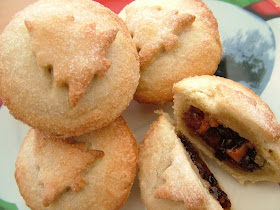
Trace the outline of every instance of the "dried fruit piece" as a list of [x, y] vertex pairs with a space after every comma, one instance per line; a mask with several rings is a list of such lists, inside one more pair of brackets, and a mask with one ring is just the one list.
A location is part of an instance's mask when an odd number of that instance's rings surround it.
[[255, 148], [253, 143], [244, 138], [240, 137], [238, 133], [229, 128], [227, 128], [220, 124], [214, 117], [207, 113], [205, 113], [199, 109], [191, 105], [188, 110], [184, 113], [182, 117], [186, 125], [189, 129], [192, 135], [197, 135], [211, 147], [214, 151], [215, 157], [221, 161], [225, 161], [229, 164], [235, 167], [248, 171], [252, 171], [260, 168], [262, 166], [257, 164], [255, 160], [256, 152]]
[[248, 146], [245, 144], [244, 144], [240, 146], [235, 148], [226, 150], [226, 154], [230, 156], [231, 158], [237, 162], [240, 162], [241, 160], [246, 154], [248, 150]]
[[198, 169], [200, 175], [202, 179], [206, 180], [209, 184], [209, 191], [219, 202], [221, 206], [225, 209], [230, 209], [231, 205], [231, 203], [227, 195], [221, 188], [213, 173], [210, 170], [206, 164], [200, 156], [198, 151], [190, 141], [186, 137], [181, 135], [179, 138], [184, 145], [186, 149], [186, 150], [189, 154], [191, 159]]

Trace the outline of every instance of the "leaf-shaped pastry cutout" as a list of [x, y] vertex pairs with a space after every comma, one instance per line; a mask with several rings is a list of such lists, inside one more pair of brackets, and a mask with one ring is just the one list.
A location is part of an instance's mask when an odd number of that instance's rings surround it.
[[177, 201], [183, 201], [186, 209], [204, 209], [206, 204], [205, 199], [206, 199], [202, 184], [199, 180], [190, 163], [187, 157], [183, 147], [177, 144], [171, 152], [170, 156], [171, 160], [171, 165], [159, 176], [165, 180], [165, 183], [157, 189], [154, 194], [155, 198], [162, 199]]
[[195, 16], [190, 14], [183, 13], [181, 14], [174, 10], [166, 10], [162, 9], [158, 6], [147, 6], [142, 8], [130, 6], [128, 6], [126, 10], [126, 17], [125, 21], [132, 36], [137, 48], [140, 49], [139, 54], [141, 67], [144, 67], [159, 50], [164, 47], [166, 51], [170, 51], [178, 42], [178, 37], [176, 34], [185, 27], [189, 27], [195, 20]]
[[53, 67], [54, 83], [59, 86], [65, 84], [69, 84], [69, 102], [71, 107], [75, 107], [78, 102], [84, 94], [88, 86], [95, 74], [102, 77], [111, 65], [111, 61], [105, 58], [105, 54], [112, 42], [115, 40], [118, 30], [96, 31], [96, 24], [91, 24], [81, 25], [80, 23], [76, 23], [73, 16], [61, 17], [51, 16], [42, 20], [32, 20], [34, 21], [25, 20], [25, 24], [29, 32], [31, 45], [32, 50], [35, 54], [38, 66], [42, 68]]
[[72, 144], [70, 139], [60, 139], [46, 136], [36, 131], [35, 139], [35, 143], [36, 163], [39, 167], [38, 182], [44, 185], [43, 198], [43, 204], [45, 207], [50, 205], [55, 199], [55, 198], [65, 190], [70, 187], [73, 191], [78, 192], [83, 188], [87, 181], [82, 177], [82, 174], [95, 160], [104, 156], [104, 152], [97, 150], [86, 150], [86, 143], [78, 143]]

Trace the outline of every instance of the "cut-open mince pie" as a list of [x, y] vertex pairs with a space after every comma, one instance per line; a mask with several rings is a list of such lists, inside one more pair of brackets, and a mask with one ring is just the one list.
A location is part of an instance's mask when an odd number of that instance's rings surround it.
[[267, 181], [280, 182], [280, 126], [268, 105], [261, 100], [253, 91], [238, 83], [227, 79], [214, 76], [197, 76], [183, 80], [174, 86], [174, 112], [177, 124], [177, 129], [190, 140], [194, 144], [207, 155], [212, 158], [229, 172], [242, 183], [247, 182]]
[[147, 209], [231, 209], [231, 203], [228, 196], [223, 190], [214, 176], [209, 169], [200, 153], [184, 135], [176, 132], [173, 123], [167, 114], [161, 113], [159, 119], [152, 124], [143, 141], [139, 147], [139, 181], [142, 199]]

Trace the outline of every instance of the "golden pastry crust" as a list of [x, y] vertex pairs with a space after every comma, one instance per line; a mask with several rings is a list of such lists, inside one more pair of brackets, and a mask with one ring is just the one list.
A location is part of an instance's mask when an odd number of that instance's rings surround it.
[[180, 140], [177, 136], [171, 121], [167, 114], [162, 114], [157, 121], [153, 122], [142, 143], [140, 143], [139, 150], [139, 164], [138, 162], [139, 171], [138, 175], [142, 199], [147, 209], [222, 209], [218, 201], [207, 191], [206, 184], [200, 177], [197, 169], [193, 163]]
[[[253, 91], [242, 85], [229, 79], [213, 76], [195, 76], [197, 77], [188, 78], [181, 81], [174, 86], [174, 112], [177, 123], [178, 129], [194, 143], [200, 149], [207, 155], [212, 158], [229, 172], [242, 183], [249, 181], [254, 182], [265, 180], [275, 182], [280, 182], [280, 126], [268, 105], [259, 98]], [[261, 155], [265, 160], [264, 166], [252, 172], [245, 171], [235, 168], [229, 166], [215, 157], [211, 148], [199, 137], [191, 135], [186, 126], [182, 118], [184, 112], [187, 111], [190, 105], [194, 106], [217, 119], [219, 123], [234, 130], [242, 137], [248, 140], [254, 144], [257, 154]]]
[[40, 0], [17, 14], [6, 28], [0, 38], [0, 95], [14, 117], [35, 128], [45, 132], [64, 137], [81, 135], [87, 132], [98, 129], [107, 125], [119, 116], [132, 99], [139, 81], [139, 61], [135, 46], [123, 21], [114, 13], [100, 4], [90, 0]]
[[75, 107], [84, 94], [88, 86], [95, 74], [99, 76], [103, 77], [111, 65], [111, 60], [105, 58], [105, 53], [115, 39], [118, 31], [117, 29], [113, 29], [101, 32], [97, 32], [95, 23], [82, 25], [76, 22], [74, 16], [68, 16], [64, 17], [56, 16], [50, 16], [45, 19], [30, 21], [25, 19], [25, 24], [28, 30], [30, 38], [31, 48], [35, 55], [37, 63], [40, 68], [51, 68], [56, 86], [69, 85], [69, 102], [71, 107]]
[[[210, 75], [214, 74], [221, 59], [222, 53], [222, 48], [218, 31], [218, 25], [214, 16], [210, 10], [202, 1], [196, 0], [176, 0], [172, 1], [162, 0], [136, 0], [124, 8], [119, 15], [126, 23], [135, 43], [138, 48], [140, 59], [140, 79], [134, 99], [142, 103], [164, 104], [173, 100], [173, 94], [172, 92], [173, 84], [189, 76], [209, 74]], [[165, 46], [165, 42], [169, 44], [170, 48]]]
[[33, 129], [30, 130], [23, 143], [16, 162], [16, 167], [15, 176], [21, 194], [25, 200], [27, 205], [32, 209], [119, 209], [124, 203], [128, 196], [136, 174], [137, 156], [137, 145], [134, 136], [126, 124], [123, 118], [119, 117], [107, 127], [79, 137], [73, 137], [66, 139], [51, 138]]
[[[172, 50], [176, 46], [178, 42], [178, 37], [176, 34], [183, 29], [190, 26], [195, 20], [195, 16], [186, 13], [180, 14], [175, 10], [162, 10], [162, 8], [158, 6], [144, 6], [140, 9], [136, 7], [131, 6], [127, 6], [126, 11], [126, 24], [127, 24], [137, 48], [139, 51], [140, 67], [143, 68], [149, 63], [154, 55], [159, 52], [162, 47], [168, 52]], [[147, 38], [147, 31], [150, 36]]]
[[87, 181], [83, 178], [81, 174], [96, 160], [104, 156], [104, 152], [99, 150], [86, 150], [87, 143], [83, 142], [81, 143], [71, 142], [71, 139], [60, 139], [44, 135], [44, 134], [34, 131], [34, 156], [36, 164], [39, 169], [38, 178], [38, 183], [44, 186], [43, 198], [43, 202], [42, 202], [45, 207], [49, 206], [63, 191], [69, 187], [75, 192], [79, 192], [83, 188]]

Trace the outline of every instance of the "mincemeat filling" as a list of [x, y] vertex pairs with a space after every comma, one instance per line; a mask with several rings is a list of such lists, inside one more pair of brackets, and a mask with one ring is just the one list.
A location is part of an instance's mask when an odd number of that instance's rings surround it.
[[219, 202], [221, 206], [225, 209], [230, 209], [231, 205], [231, 203], [227, 195], [220, 187], [218, 182], [205, 163], [200, 157], [198, 152], [196, 149], [190, 142], [186, 137], [181, 135], [179, 137], [184, 145], [187, 151], [190, 155], [191, 159], [198, 169], [200, 176], [210, 184], [209, 191]]
[[189, 129], [193, 135], [197, 135], [201, 137], [210, 147], [214, 149], [215, 153], [215, 157], [221, 161], [225, 161], [232, 166], [247, 171], [253, 171], [262, 167], [255, 162], [256, 152], [254, 146], [251, 142], [244, 138], [239, 136], [239, 134], [231, 129], [224, 126], [218, 123], [217, 120], [210, 115], [193, 106], [190, 106], [189, 110], [183, 114], [183, 119], [186, 125]]

